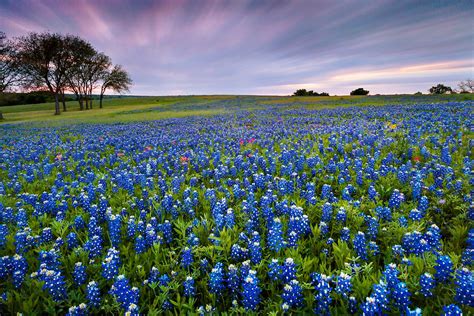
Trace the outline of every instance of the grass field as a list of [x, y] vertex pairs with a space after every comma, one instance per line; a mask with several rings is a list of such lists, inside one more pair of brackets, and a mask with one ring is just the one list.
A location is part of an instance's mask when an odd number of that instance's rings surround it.
[[77, 123], [99, 123], [132, 122], [201, 115], [212, 115], [232, 112], [239, 109], [254, 110], [277, 106], [284, 108], [332, 108], [336, 107], [423, 103], [441, 103], [459, 101], [474, 100], [474, 94], [463, 94], [461, 95], [443, 95], [439, 96], [425, 95], [420, 96], [406, 95], [382, 96], [340, 96], [318, 97], [238, 96], [184, 96], [152, 97], [133, 97], [113, 98], [104, 100], [104, 109], [98, 109], [98, 101], [94, 101], [94, 110], [79, 111], [78, 102], [72, 101], [67, 103], [67, 111], [58, 116], [53, 115], [54, 103], [0, 107], [4, 117], [0, 124], [13, 123], [32, 123], [42, 125], [65, 125]]

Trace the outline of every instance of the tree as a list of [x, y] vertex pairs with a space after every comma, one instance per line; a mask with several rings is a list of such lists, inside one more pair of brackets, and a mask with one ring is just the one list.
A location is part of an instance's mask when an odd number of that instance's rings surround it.
[[451, 87], [443, 85], [444, 84], [439, 84], [436, 86], [434, 86], [429, 89], [429, 92], [432, 94], [445, 94], [448, 92], [452, 93], [453, 91]]
[[368, 95], [369, 93], [369, 91], [367, 90], [362, 89], [364, 88], [359, 88], [355, 90], [354, 90], [349, 94], [352, 95]]
[[325, 92], [319, 93], [315, 92], [312, 90], [308, 91], [305, 89], [299, 89], [295, 92], [294, 91], [293, 96], [329, 96], [329, 94]]
[[106, 58], [108, 63], [102, 68], [106, 68], [110, 67], [110, 58], [102, 54], [98, 57], [99, 53], [95, 50], [91, 44], [78, 37], [73, 37], [69, 39], [69, 46], [74, 47], [72, 51], [70, 67], [66, 70], [68, 89], [72, 91], [76, 96], [77, 101], [79, 102], [80, 110], [84, 110], [84, 101], [86, 105], [85, 109], [89, 109], [89, 99], [96, 82], [101, 78], [102, 73], [97, 70], [96, 64], [98, 59]]
[[470, 79], [466, 79], [465, 81], [461, 81], [458, 85], [460, 94], [461, 93], [474, 93], [474, 80]]
[[24, 76], [23, 86], [30, 89], [34, 88], [38, 89], [47, 88], [54, 97], [55, 103], [55, 115], [60, 115], [59, 98], [61, 92], [67, 87], [66, 72], [70, 66], [71, 60], [71, 48], [68, 44], [68, 40], [71, 36], [65, 36], [55, 33], [31, 33], [26, 36], [18, 38], [16, 43], [17, 55], [17, 61], [20, 66], [22, 75]]
[[7, 91], [13, 85], [17, 83], [21, 80], [17, 65], [15, 62], [15, 52], [14, 47], [12, 42], [8, 40], [5, 33], [0, 31], [0, 93]]
[[[90, 107], [92, 110], [92, 93], [94, 89], [98, 88], [100, 81], [107, 77], [108, 71], [112, 65], [111, 58], [102, 53], [96, 53], [93, 57], [86, 65], [86, 86], [87, 96], [86, 103], [88, 98], [90, 103]], [[120, 83], [123, 78], [119, 78], [124, 74], [113, 74], [112, 80], [118, 83], [113, 85], [110, 87], [118, 92], [128, 91], [128, 87], [131, 83], [130, 77], [128, 78], [128, 74], [122, 69], [120, 70], [125, 73], [130, 83], [124, 87], [120, 86], [124, 83]], [[118, 89], [114, 89], [114, 85], [117, 85]]]
[[132, 83], [132, 80], [127, 72], [119, 65], [115, 65], [113, 68], [103, 73], [101, 90], [100, 95], [100, 108], [102, 108], [103, 97], [107, 89], [111, 89], [118, 93], [122, 93], [128, 91]]

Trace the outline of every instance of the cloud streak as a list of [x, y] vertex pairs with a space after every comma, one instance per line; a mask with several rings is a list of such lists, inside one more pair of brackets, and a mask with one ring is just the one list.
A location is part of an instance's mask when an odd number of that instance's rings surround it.
[[181, 93], [190, 94], [235, 93], [288, 94], [297, 88], [322, 89], [332, 94], [346, 94], [354, 87], [371, 85], [374, 93], [382, 93], [426, 91], [430, 84], [441, 82], [451, 85], [473, 75], [474, 28], [472, 18], [474, 11], [471, 1], [376, 1], [372, 2], [344, 1], [182, 1], [121, 1], [105, 0], [101, 1], [18, 0], [0, 2], [0, 28], [10, 36], [19, 36], [31, 31], [50, 31], [77, 34], [87, 39], [130, 71], [135, 83], [131, 93], [148, 95]]

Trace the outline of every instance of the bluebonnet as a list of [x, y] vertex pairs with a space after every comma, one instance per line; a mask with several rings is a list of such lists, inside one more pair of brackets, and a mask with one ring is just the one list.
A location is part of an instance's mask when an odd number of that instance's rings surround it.
[[42, 230], [42, 231], [40, 239], [41, 243], [47, 243], [53, 240], [53, 235], [51, 229], [52, 228], [47, 227]]
[[400, 281], [399, 282], [398, 276], [400, 272], [398, 270], [396, 265], [397, 264], [391, 263], [385, 266], [385, 270], [383, 272], [383, 276], [388, 286], [389, 290], [393, 290]]
[[411, 295], [405, 283], [403, 282], [399, 282], [394, 288], [391, 294], [392, 297], [394, 301], [395, 306], [398, 308], [401, 313], [406, 312], [406, 311], [411, 303], [410, 300], [410, 295]]
[[64, 277], [61, 272], [52, 270], [48, 270], [44, 268], [38, 273], [38, 277], [44, 282], [43, 286], [43, 290], [46, 290], [51, 296], [55, 302], [63, 301], [63, 300], [67, 299], [66, 284]]
[[341, 230], [340, 235], [340, 239], [345, 242], [349, 242], [350, 238], [350, 229], [347, 227], [343, 227]]
[[294, 262], [293, 258], [287, 258], [282, 266], [281, 265], [280, 272], [280, 280], [285, 284], [289, 283], [291, 280], [296, 279], [296, 265]]
[[262, 258], [262, 251], [261, 247], [260, 242], [256, 241], [251, 241], [249, 245], [249, 249], [250, 259], [253, 264], [257, 264], [261, 262]]
[[13, 283], [15, 287], [16, 288], [20, 288], [22, 285], [24, 281], [28, 268], [28, 264], [26, 260], [23, 256], [16, 254], [12, 257], [11, 262], [11, 269], [13, 273]]
[[182, 253], [181, 260], [181, 265], [183, 268], [187, 268], [191, 266], [191, 265], [194, 261], [192, 251], [189, 247], [185, 247]]
[[435, 275], [435, 279], [439, 282], [444, 282], [448, 281], [452, 278], [452, 274], [454, 271], [452, 262], [449, 256], [447, 255], [439, 255], [436, 261], [437, 265], [435, 267], [436, 272]]
[[302, 306], [303, 302], [303, 298], [302, 289], [297, 280], [293, 280], [288, 283], [284, 285], [283, 290], [282, 296], [283, 302], [282, 306], [283, 310]]
[[272, 259], [269, 264], [268, 267], [268, 275], [271, 280], [278, 280], [279, 276], [280, 278], [281, 271], [281, 267], [278, 261], [278, 259]]
[[101, 299], [100, 290], [97, 283], [98, 282], [92, 281], [88, 283], [86, 291], [86, 296], [88, 303], [88, 305], [93, 307], [97, 307], [100, 305]]
[[373, 316], [381, 314], [381, 312], [380, 308], [377, 304], [375, 298], [371, 297], [367, 297], [365, 302], [362, 304], [361, 304], [360, 308], [362, 311], [364, 316]]
[[315, 284], [316, 295], [315, 296], [315, 307], [314, 312], [319, 315], [329, 315], [329, 308], [332, 301], [330, 294], [332, 290], [329, 282], [331, 278], [323, 274], [314, 273], [312, 276], [313, 283]]
[[85, 316], [88, 314], [87, 311], [87, 305], [83, 303], [82, 303], [78, 306], [73, 306], [68, 309], [68, 314], [67, 312], [66, 316]]
[[250, 270], [248, 275], [244, 278], [242, 286], [242, 304], [246, 310], [251, 310], [255, 311], [257, 308], [260, 301], [260, 296], [261, 290], [258, 285], [259, 281], [256, 275], [256, 271]]
[[102, 264], [102, 275], [105, 279], [110, 280], [114, 278], [114, 277], [118, 275], [120, 266], [121, 264], [120, 255], [119, 251], [114, 248], [110, 248], [108, 251], [107, 255]]
[[129, 284], [128, 279], [124, 275], [120, 275], [114, 279], [115, 281], [110, 290], [109, 293], [115, 297], [118, 303], [120, 303], [123, 309], [127, 309], [130, 304], [138, 305], [139, 296], [139, 292], [137, 288], [133, 287], [133, 289]]
[[187, 297], [193, 297], [195, 294], [195, 289], [194, 280], [191, 276], [187, 276], [183, 284], [184, 288], [184, 295]]
[[165, 221], [162, 225], [163, 238], [165, 243], [168, 244], [169, 244], [172, 242], [173, 238], [172, 231], [172, 227], [171, 223], [167, 220], [165, 220]]
[[337, 275], [336, 282], [335, 292], [341, 295], [346, 298], [350, 295], [349, 294], [352, 290], [351, 276], [343, 272], [342, 271], [338, 277]]
[[336, 215], [336, 220], [340, 222], [345, 223], [347, 219], [347, 214], [346, 210], [342, 207], [340, 207], [340, 208]]
[[321, 221], [325, 222], [327, 223], [331, 221], [332, 217], [332, 205], [329, 203], [327, 202], [323, 205], [322, 210], [322, 214]]
[[429, 297], [433, 296], [432, 290], [434, 289], [435, 285], [435, 281], [432, 275], [428, 273], [425, 273], [420, 276], [420, 282], [419, 280], [420, 286], [420, 291], [425, 297]]
[[456, 286], [456, 291], [455, 300], [460, 304], [469, 306], [474, 308], [474, 280], [473, 273], [467, 268], [465, 267], [456, 271], [456, 278], [455, 282]]
[[240, 276], [239, 276], [237, 267], [235, 265], [231, 264], [232, 265], [229, 265], [227, 274], [226, 279], [227, 286], [230, 292], [233, 299], [237, 298], [238, 294], [239, 294], [240, 282]]
[[397, 189], [395, 189], [392, 194], [389, 200], [389, 207], [393, 209], [399, 209], [401, 205], [401, 204], [404, 200], [404, 195]]
[[463, 315], [462, 311], [460, 307], [454, 304], [451, 304], [443, 307], [443, 311], [441, 314], [441, 316], [461, 316]]
[[121, 229], [122, 219], [120, 215], [114, 215], [110, 213], [110, 208], [108, 212], [109, 213], [107, 218], [109, 230], [109, 234], [113, 247], [117, 247], [120, 245], [121, 241]]
[[8, 228], [6, 224], [0, 224], [0, 248], [5, 246], [6, 242], [6, 239], [9, 233], [9, 232]]
[[83, 262], [77, 262], [75, 265], [73, 273], [74, 280], [75, 284], [79, 286], [80, 285], [85, 284], [87, 278], [86, 271], [86, 267], [81, 263]]
[[276, 252], [280, 251], [281, 249], [285, 247], [285, 242], [283, 236], [282, 226], [281, 222], [279, 218], [274, 218], [269, 230], [267, 240], [268, 238], [268, 247], [272, 250]]
[[73, 249], [79, 245], [79, 243], [77, 235], [75, 232], [71, 232], [67, 235], [66, 240], [67, 246], [69, 250]]
[[373, 290], [371, 296], [373, 299], [376, 306], [376, 310], [380, 312], [387, 310], [388, 310], [388, 306], [390, 298], [389, 299], [389, 294], [390, 292], [388, 288], [386, 283], [382, 282], [377, 283], [379, 284], [374, 284], [373, 286]]
[[320, 222], [319, 225], [320, 232], [322, 236], [326, 236], [329, 232], [329, 227], [327, 223], [325, 222]]
[[135, 252], [138, 254], [144, 253], [146, 250], [146, 242], [142, 235], [138, 235], [135, 240]]
[[209, 277], [209, 289], [210, 293], [212, 293], [222, 295], [222, 291], [224, 290], [224, 277], [223, 264], [219, 261], [212, 270]]
[[353, 245], [355, 250], [357, 254], [362, 260], [366, 260], [368, 259], [367, 246], [365, 235], [363, 232], [359, 231], [353, 239]]

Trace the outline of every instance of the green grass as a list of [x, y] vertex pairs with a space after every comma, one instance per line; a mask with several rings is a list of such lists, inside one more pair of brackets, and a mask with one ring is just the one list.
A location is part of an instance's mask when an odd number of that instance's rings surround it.
[[359, 106], [397, 104], [430, 103], [461, 101], [473, 101], [474, 94], [463, 94], [461, 95], [444, 95], [438, 96], [424, 95], [420, 96], [406, 95], [378, 96], [340, 96], [318, 97], [238, 96], [186, 96], [126, 97], [105, 99], [103, 103], [104, 107], [100, 110], [98, 100], [94, 100], [94, 109], [90, 110], [80, 111], [76, 101], [67, 102], [67, 111], [58, 116], [53, 115], [54, 103], [37, 104], [0, 107], [4, 117], [0, 124], [11, 123], [26, 123], [38, 125], [65, 125], [77, 123], [107, 123], [155, 120], [176, 117], [181, 117], [199, 115], [215, 115], [234, 111], [238, 109], [253, 110], [276, 106], [283, 108], [307, 108], [311, 109], [330, 108], [345, 106]]

